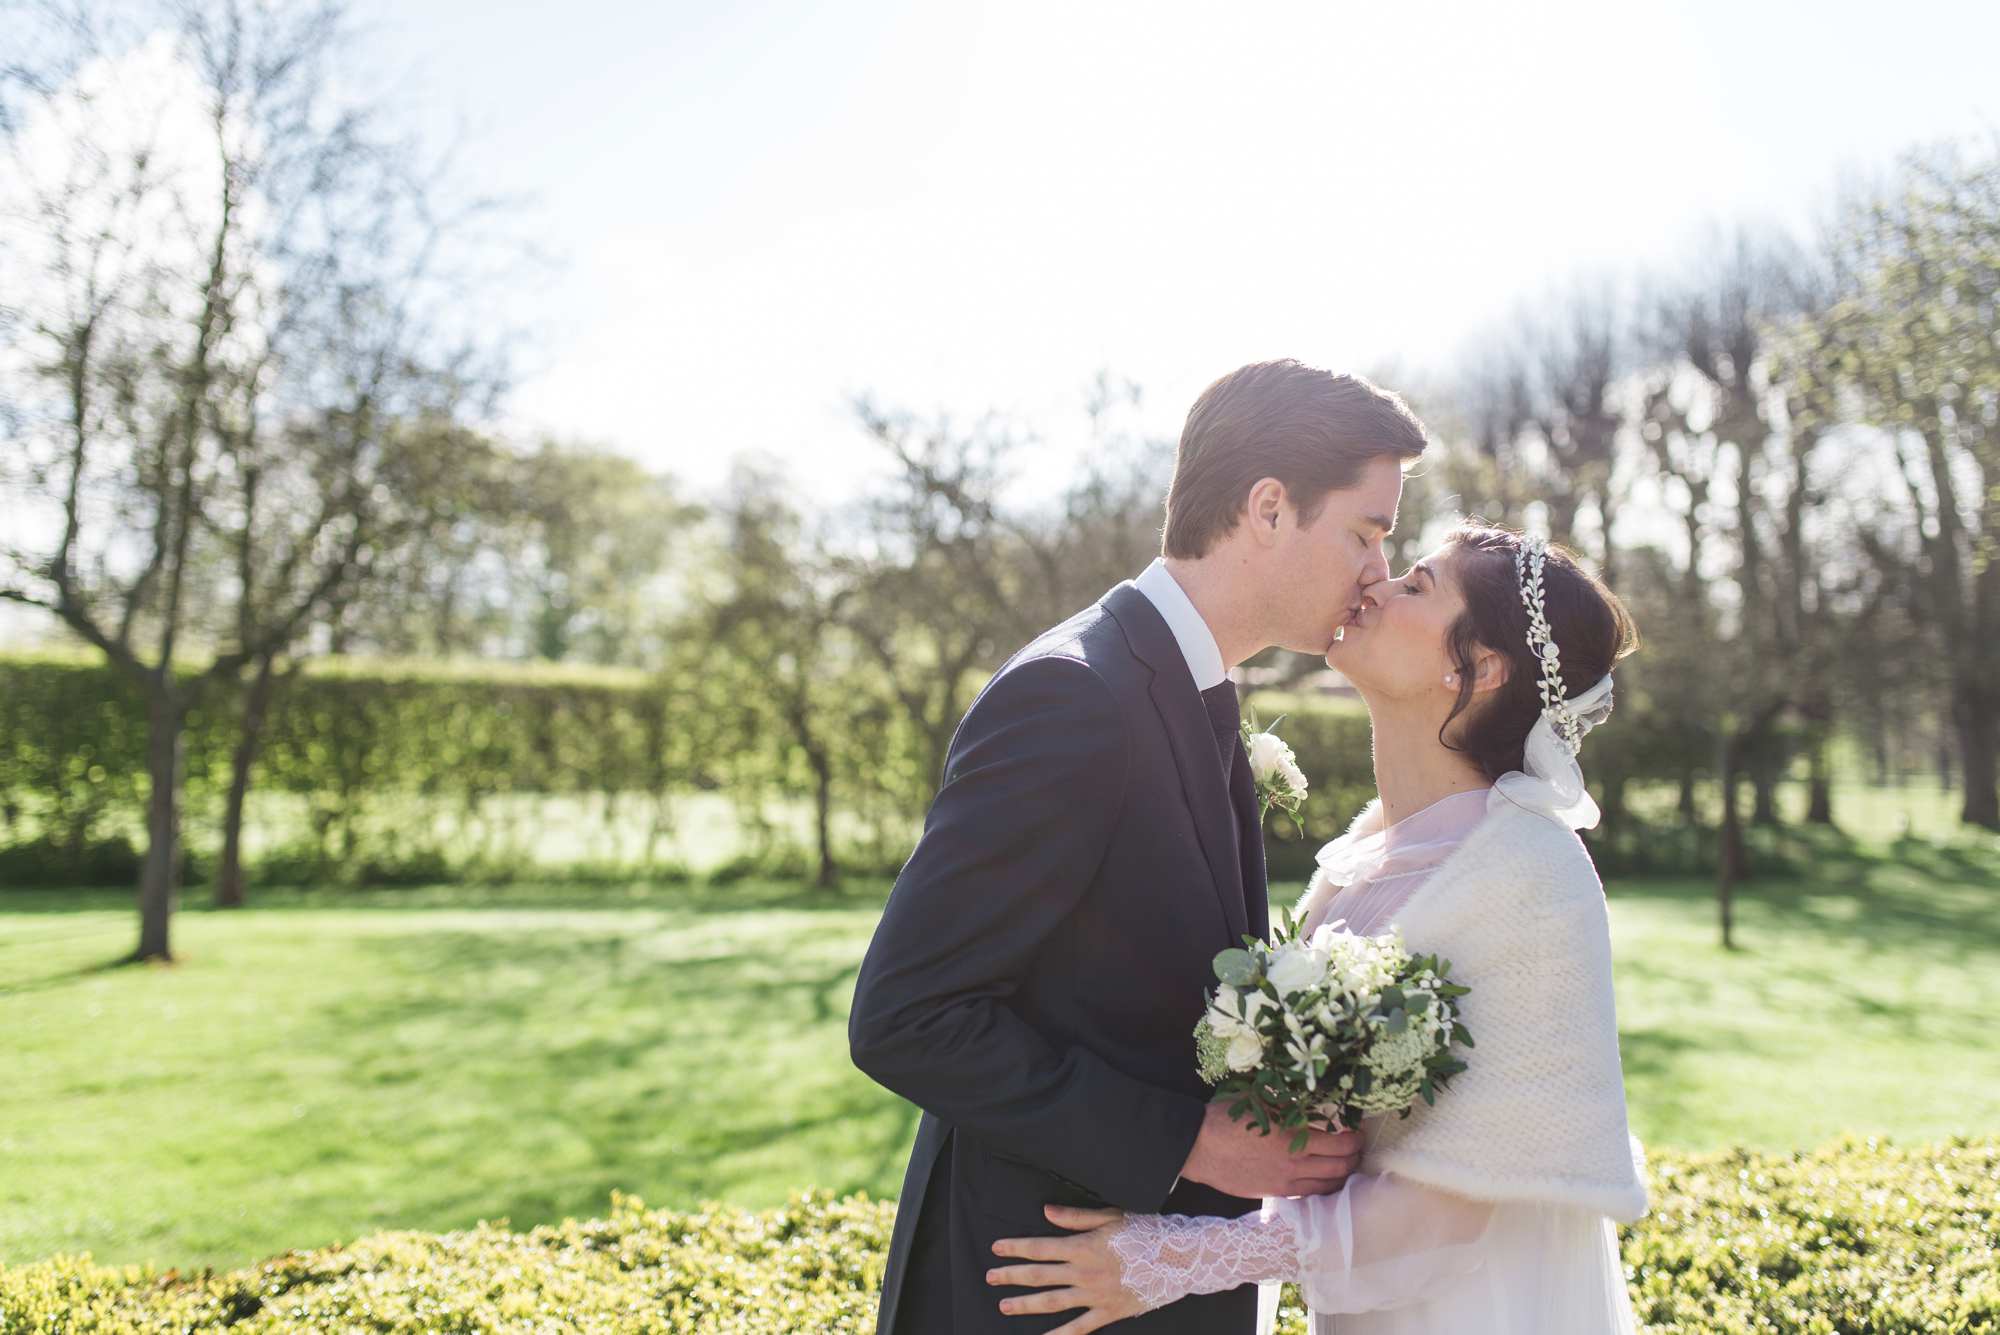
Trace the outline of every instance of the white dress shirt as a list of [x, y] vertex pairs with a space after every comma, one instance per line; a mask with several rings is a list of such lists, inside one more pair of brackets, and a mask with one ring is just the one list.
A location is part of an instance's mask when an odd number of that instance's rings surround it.
[[1227, 675], [1218, 644], [1210, 628], [1165, 564], [1164, 558], [1156, 558], [1134, 581], [1137, 588], [1146, 595], [1165, 620], [1183, 655], [1198, 692], [1223, 683]]

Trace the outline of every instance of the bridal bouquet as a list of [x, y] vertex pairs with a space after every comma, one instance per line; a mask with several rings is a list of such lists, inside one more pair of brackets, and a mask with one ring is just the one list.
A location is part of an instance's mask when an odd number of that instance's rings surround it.
[[1248, 1114], [1266, 1135], [1276, 1126], [1295, 1131], [1293, 1149], [1304, 1147], [1307, 1127], [1352, 1128], [1363, 1115], [1394, 1112], [1406, 1117], [1419, 1096], [1428, 1104], [1467, 1063], [1451, 1055], [1451, 1045], [1474, 1046], [1454, 1003], [1470, 990], [1449, 981], [1450, 961], [1409, 953], [1395, 932], [1376, 938], [1347, 932], [1340, 923], [1326, 924], [1301, 941], [1297, 922], [1288, 910], [1273, 943], [1246, 938], [1246, 948], [1224, 950], [1213, 961], [1219, 984], [1195, 1033], [1200, 1073], [1238, 1119]]

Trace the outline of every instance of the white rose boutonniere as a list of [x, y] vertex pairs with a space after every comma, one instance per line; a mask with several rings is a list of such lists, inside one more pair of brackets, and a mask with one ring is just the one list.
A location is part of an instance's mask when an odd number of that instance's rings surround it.
[[1253, 779], [1259, 803], [1259, 823], [1273, 807], [1286, 814], [1302, 836], [1303, 827], [1298, 814], [1307, 794], [1308, 784], [1291, 748], [1276, 735], [1275, 729], [1282, 717], [1265, 730], [1257, 730], [1253, 721], [1247, 720], [1242, 725], [1244, 745], [1250, 760]]

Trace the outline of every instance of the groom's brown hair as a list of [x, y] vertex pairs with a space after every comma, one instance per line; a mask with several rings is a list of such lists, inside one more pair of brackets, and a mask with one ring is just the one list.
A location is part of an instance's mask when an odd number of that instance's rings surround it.
[[1249, 364], [1216, 380], [1198, 398], [1186, 418], [1166, 505], [1163, 551], [1169, 558], [1200, 558], [1233, 529], [1244, 510], [1251, 486], [1266, 476], [1282, 481], [1304, 527], [1315, 521], [1329, 492], [1354, 486], [1368, 461], [1385, 456], [1403, 460], [1421, 456], [1426, 446], [1425, 427], [1400, 397], [1357, 376], [1329, 372], [1288, 359]]

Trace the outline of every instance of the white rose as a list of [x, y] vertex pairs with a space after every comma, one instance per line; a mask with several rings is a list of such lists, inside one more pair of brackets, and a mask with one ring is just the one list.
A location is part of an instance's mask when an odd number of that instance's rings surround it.
[[1277, 773], [1284, 764], [1293, 763], [1293, 753], [1290, 747], [1274, 734], [1269, 732], [1259, 732], [1251, 735], [1247, 749], [1251, 761], [1254, 778], [1260, 782], [1267, 780]]
[[1349, 938], [1355, 935], [1346, 929], [1344, 919], [1323, 924], [1314, 931], [1308, 939], [1308, 945], [1315, 950], [1333, 950], [1339, 943], [1338, 938]]
[[1304, 795], [1308, 789], [1307, 778], [1295, 762], [1288, 749], [1278, 768], [1285, 786], [1293, 793]]
[[1209, 1008], [1207, 1017], [1211, 1030], [1226, 1041], [1251, 1031], [1238, 1014], [1238, 997], [1234, 988], [1224, 984]]
[[1282, 997], [1319, 984], [1325, 974], [1328, 960], [1320, 952], [1294, 945], [1287, 945], [1278, 950], [1267, 974], [1269, 981]]
[[1226, 1061], [1231, 1070], [1240, 1073], [1246, 1073], [1256, 1068], [1263, 1056], [1263, 1044], [1261, 1038], [1253, 1031], [1245, 1031], [1236, 1035], [1229, 1040], [1225, 1056]]
[[1241, 994], [1242, 1010], [1244, 1021], [1249, 1024], [1254, 1025], [1262, 1013], [1277, 1005], [1265, 995], [1261, 988], [1245, 989]]

